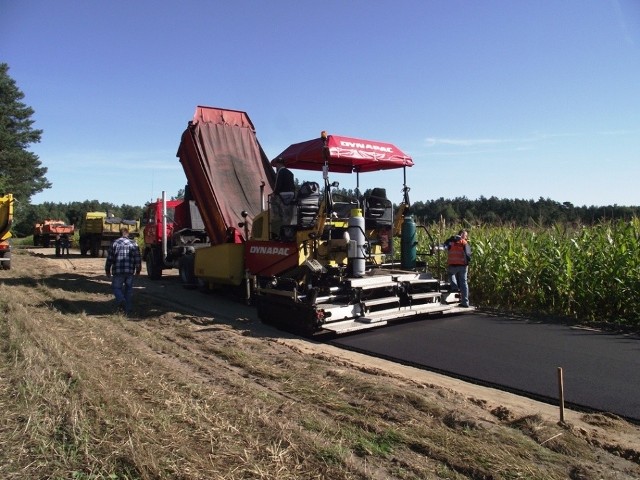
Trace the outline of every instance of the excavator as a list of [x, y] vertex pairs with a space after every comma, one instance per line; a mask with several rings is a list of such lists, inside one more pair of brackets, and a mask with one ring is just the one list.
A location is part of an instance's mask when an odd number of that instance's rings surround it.
[[[257, 140], [253, 124], [245, 112], [200, 106], [183, 134], [177, 155], [185, 172], [190, 190], [200, 212], [212, 245], [193, 251], [193, 274], [202, 288], [213, 289], [228, 285], [241, 290], [246, 301], [255, 304], [261, 321], [299, 334], [314, 335], [321, 332], [345, 333], [382, 326], [393, 321], [432, 314], [442, 314], [470, 311], [459, 307], [457, 294], [449, 291], [449, 284], [427, 270], [424, 263], [417, 260], [416, 224], [410, 212], [406, 170], [414, 165], [412, 158], [390, 143], [322, 133], [319, 137], [291, 145], [270, 161]], [[403, 169], [403, 200], [396, 211], [383, 186], [360, 193], [360, 175], [392, 169]], [[321, 172], [321, 182], [306, 181], [299, 185], [289, 185], [283, 193], [276, 181], [275, 165], [280, 168]], [[336, 195], [338, 184], [330, 178], [333, 173], [356, 174], [355, 196]], [[399, 256], [394, 247], [394, 238], [399, 238]]]

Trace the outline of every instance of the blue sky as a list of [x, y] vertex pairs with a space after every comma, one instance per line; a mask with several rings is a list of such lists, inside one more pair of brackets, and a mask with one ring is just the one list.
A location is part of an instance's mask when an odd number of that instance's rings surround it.
[[[393, 143], [414, 158], [415, 166], [407, 171], [412, 201], [454, 197], [545, 198], [582, 205], [640, 205], [640, 4], [637, 0], [489, 1], [375, 0], [172, 1], [0, 0], [0, 62], [9, 63], [9, 73], [25, 95], [24, 102], [35, 110], [35, 127], [44, 130], [41, 143], [29, 147], [40, 159], [54, 187], [33, 197], [32, 203], [95, 200], [137, 206], [160, 196], [163, 190], [173, 196], [187, 182], [176, 154], [181, 134], [199, 104], [246, 111], [254, 123], [260, 143], [271, 159], [291, 144], [317, 137], [320, 131]], [[402, 172], [396, 171], [361, 175], [361, 187], [383, 186], [394, 201], [401, 199]], [[355, 176], [337, 176], [342, 187], [355, 187]], [[314, 173], [299, 172], [299, 178], [312, 181]]]

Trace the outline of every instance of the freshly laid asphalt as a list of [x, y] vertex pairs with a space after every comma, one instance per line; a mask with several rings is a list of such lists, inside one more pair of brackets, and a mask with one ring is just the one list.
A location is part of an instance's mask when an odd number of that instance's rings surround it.
[[337, 338], [331, 341], [335, 345], [445, 374], [479, 384], [486, 385], [557, 404], [559, 397], [558, 366], [563, 369], [565, 406], [612, 413], [634, 421], [640, 421], [640, 338], [552, 324], [478, 313], [464, 315], [446, 316], [390, 325]]

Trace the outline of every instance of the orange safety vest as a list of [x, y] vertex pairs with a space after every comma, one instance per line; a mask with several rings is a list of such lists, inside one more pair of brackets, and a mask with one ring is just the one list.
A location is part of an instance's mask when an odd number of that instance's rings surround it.
[[468, 243], [465, 239], [461, 239], [451, 243], [448, 250], [448, 265], [457, 266], [462, 266], [467, 265], [467, 259], [465, 251], [465, 247]]

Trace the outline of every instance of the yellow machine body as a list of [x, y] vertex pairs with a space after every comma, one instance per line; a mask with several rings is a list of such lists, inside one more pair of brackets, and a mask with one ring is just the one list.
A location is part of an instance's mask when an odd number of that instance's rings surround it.
[[241, 284], [245, 277], [244, 258], [244, 244], [230, 243], [226, 243], [207, 247], [199, 248], [195, 253], [195, 261], [194, 270], [195, 274], [200, 280], [212, 285], [224, 285], [237, 286]]

